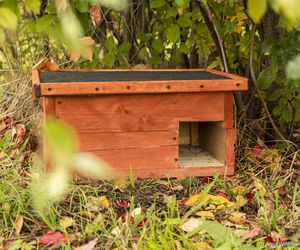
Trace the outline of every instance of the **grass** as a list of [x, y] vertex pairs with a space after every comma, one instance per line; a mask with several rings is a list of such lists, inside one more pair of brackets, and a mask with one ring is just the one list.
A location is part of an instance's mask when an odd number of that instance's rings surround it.
[[[253, 152], [253, 147], [257, 142], [254, 127], [266, 123], [263, 119], [245, 123], [238, 136], [237, 169], [236, 175], [232, 177], [188, 178], [183, 180], [175, 179], [152, 179], [138, 180], [131, 177], [125, 181], [79, 181], [70, 185], [69, 192], [63, 200], [49, 204], [45, 213], [38, 212], [34, 207], [33, 195], [30, 186], [32, 179], [32, 161], [37, 151], [37, 141], [40, 112], [30, 95], [29, 79], [25, 77], [17, 81], [6, 81], [2, 86], [0, 133], [0, 249], [73, 249], [95, 240], [96, 244], [95, 249], [269, 249], [273, 247], [282, 250], [282, 244], [290, 243], [289, 249], [298, 249], [300, 240], [300, 198], [299, 149], [291, 144], [280, 150], [276, 144], [269, 145], [261, 144], [262, 148], [258, 153]], [[38, 238], [50, 232], [60, 232], [66, 241], [62, 244], [51, 245], [39, 244]], [[12, 132], [18, 124], [25, 125], [27, 134], [12, 136]], [[213, 216], [212, 218], [197, 216], [198, 211], [209, 211]], [[202, 193], [189, 207], [186, 202], [192, 195]], [[228, 201], [214, 204], [211, 199], [205, 199], [209, 195], [218, 202], [224, 195]], [[248, 239], [242, 240], [246, 233], [250, 235]]]

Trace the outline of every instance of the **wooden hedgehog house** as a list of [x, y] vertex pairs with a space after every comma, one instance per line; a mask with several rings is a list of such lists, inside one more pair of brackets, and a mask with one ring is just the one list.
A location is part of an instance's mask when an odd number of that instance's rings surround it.
[[36, 97], [40, 98], [45, 118], [54, 116], [70, 124], [75, 130], [79, 139], [79, 152], [91, 152], [109, 163], [117, 172], [142, 178], [149, 177], [174, 177], [197, 176], [210, 176], [218, 173], [222, 175], [234, 175], [234, 154], [235, 132], [233, 125], [233, 91], [247, 90], [247, 79], [242, 77], [213, 70], [200, 69], [132, 70], [61, 70], [55, 67], [48, 61], [44, 61], [32, 70], [33, 88]]

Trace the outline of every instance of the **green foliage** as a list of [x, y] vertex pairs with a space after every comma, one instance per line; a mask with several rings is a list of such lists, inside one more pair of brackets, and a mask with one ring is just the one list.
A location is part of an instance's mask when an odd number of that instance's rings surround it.
[[267, 9], [267, 0], [248, 0], [248, 4], [249, 14], [252, 18], [254, 22], [259, 22], [265, 13]]

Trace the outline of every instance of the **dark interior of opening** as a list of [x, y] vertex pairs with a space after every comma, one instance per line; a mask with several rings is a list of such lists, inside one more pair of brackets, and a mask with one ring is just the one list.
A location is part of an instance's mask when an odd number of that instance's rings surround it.
[[76, 71], [68, 71], [46, 72], [41, 71], [39, 74], [41, 83], [48, 83], [71, 82], [117, 82], [140, 81], [147, 81], [180, 80], [212, 80], [231, 79], [227, 77], [220, 75], [205, 71], [171, 71], [165, 70], [163, 71], [99, 71], [84, 72]]
[[225, 130], [223, 126], [222, 122], [179, 122], [179, 167], [204, 167], [215, 166], [220, 167], [224, 166], [225, 158], [226, 143], [225, 136]]

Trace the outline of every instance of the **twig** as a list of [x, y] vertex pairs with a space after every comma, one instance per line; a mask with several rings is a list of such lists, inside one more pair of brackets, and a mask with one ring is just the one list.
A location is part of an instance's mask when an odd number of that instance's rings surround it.
[[269, 111], [266, 103], [262, 96], [260, 91], [257, 86], [257, 82], [255, 74], [253, 68], [253, 56], [254, 44], [256, 28], [256, 26], [254, 23], [253, 29], [251, 45], [250, 50], [250, 56], [249, 60], [250, 74], [256, 90], [258, 94], [260, 100], [264, 108], [270, 122], [273, 128], [276, 133], [280, 138], [282, 141], [286, 142], [286, 139], [277, 127]]

